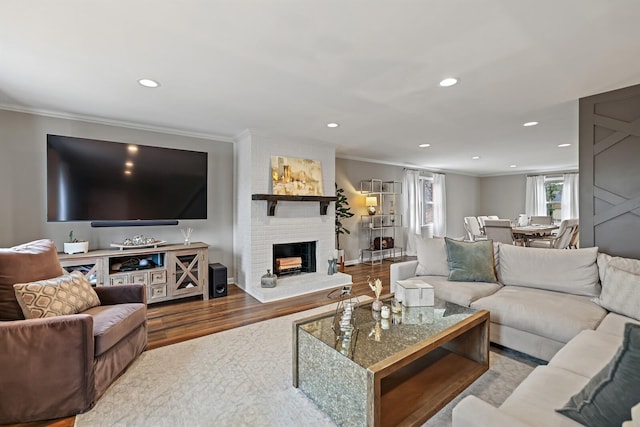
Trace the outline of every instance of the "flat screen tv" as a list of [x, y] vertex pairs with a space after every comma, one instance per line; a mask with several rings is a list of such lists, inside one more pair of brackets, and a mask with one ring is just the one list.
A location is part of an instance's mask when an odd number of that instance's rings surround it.
[[54, 135], [47, 135], [47, 221], [61, 221], [130, 222], [122, 225], [144, 225], [153, 220], [207, 219], [207, 152], [192, 151]]

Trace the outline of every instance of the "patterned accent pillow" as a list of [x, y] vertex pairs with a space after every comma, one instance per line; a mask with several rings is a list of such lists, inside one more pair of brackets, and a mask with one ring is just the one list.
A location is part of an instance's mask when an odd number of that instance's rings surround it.
[[495, 271], [494, 256], [494, 248], [493, 241], [489, 240], [470, 242], [458, 241], [445, 237], [450, 274], [448, 278], [451, 281], [484, 282], [497, 283]]
[[17, 300], [26, 319], [52, 317], [79, 313], [93, 307], [100, 305], [100, 301], [95, 291], [81, 272], [75, 271], [69, 275], [65, 275], [52, 279], [13, 285]]

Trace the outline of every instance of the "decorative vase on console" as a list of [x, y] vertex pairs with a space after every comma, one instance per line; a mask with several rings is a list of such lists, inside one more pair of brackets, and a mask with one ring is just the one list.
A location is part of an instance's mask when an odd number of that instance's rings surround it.
[[372, 283], [368, 275], [368, 282], [369, 286], [375, 294], [375, 299], [372, 304], [372, 310], [376, 311], [376, 312], [381, 310], [383, 306], [382, 300], [380, 302], [380, 297], [382, 290], [382, 281], [378, 278]]

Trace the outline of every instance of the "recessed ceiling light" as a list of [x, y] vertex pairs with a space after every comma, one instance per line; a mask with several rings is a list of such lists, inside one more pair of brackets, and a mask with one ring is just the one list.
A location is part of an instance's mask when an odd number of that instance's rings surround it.
[[558, 144], [557, 146], [561, 148], [567, 147], [572, 145], [569, 143], [564, 143], [562, 144]]
[[134, 166], [134, 163], [131, 161], [126, 161], [125, 164], [126, 167], [130, 168]]
[[143, 78], [144, 79], [139, 79], [138, 82], [141, 85], [150, 88], [156, 88], [160, 86], [160, 84], [156, 81], [151, 79]]
[[431, 144], [425, 143], [424, 144], [420, 144], [419, 147], [420, 148], [427, 148], [431, 146]]
[[535, 121], [530, 121], [532, 122], [527, 122], [522, 125], [525, 127], [535, 126], [539, 124], [539, 122]]
[[129, 170], [125, 170], [124, 173], [126, 175], [131, 175], [132, 172]]
[[439, 85], [442, 87], [449, 87], [454, 85], [458, 83], [458, 79], [451, 77], [450, 78], [446, 78], [441, 81], [440, 81]]
[[480, 156], [473, 156], [472, 158], [473, 160], [477, 160], [480, 159]]
[[332, 128], [336, 128], [340, 125], [337, 123], [331, 122], [333, 123], [329, 123], [328, 122], [327, 127]]
[[512, 168], [516, 168], [518, 166], [514, 164], [512, 164], [508, 167]]
[[128, 145], [127, 150], [128, 148], [128, 151], [132, 153], [136, 153], [138, 151], [138, 147], [135, 145]]

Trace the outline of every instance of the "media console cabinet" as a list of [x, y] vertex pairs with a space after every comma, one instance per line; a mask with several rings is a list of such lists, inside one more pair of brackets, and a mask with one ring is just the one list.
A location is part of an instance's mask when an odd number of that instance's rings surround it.
[[93, 286], [108, 286], [141, 283], [147, 286], [147, 303], [153, 303], [198, 295], [202, 295], [204, 300], [208, 300], [208, 244], [198, 242], [187, 245], [180, 244], [141, 248], [99, 250], [76, 254], [59, 254], [60, 263], [68, 273], [75, 270], [83, 272]]

